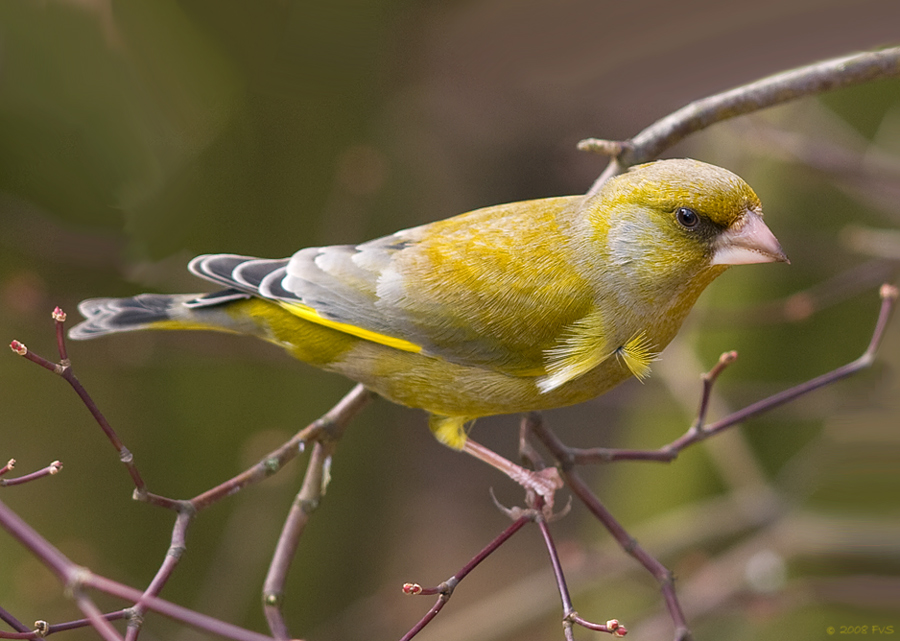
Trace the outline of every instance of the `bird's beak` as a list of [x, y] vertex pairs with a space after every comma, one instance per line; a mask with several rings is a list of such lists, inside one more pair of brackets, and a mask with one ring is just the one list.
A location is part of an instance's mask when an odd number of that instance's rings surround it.
[[771, 262], [781, 262], [790, 263], [776, 238], [763, 221], [761, 215], [753, 211], [748, 211], [727, 229], [715, 241], [712, 265], [728, 265], [751, 264]]

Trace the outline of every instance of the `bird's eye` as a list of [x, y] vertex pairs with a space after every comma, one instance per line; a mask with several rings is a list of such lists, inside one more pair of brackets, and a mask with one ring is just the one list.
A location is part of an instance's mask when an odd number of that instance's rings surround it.
[[681, 207], [676, 210], [675, 215], [677, 222], [682, 226], [688, 229], [696, 227], [700, 221], [700, 217], [696, 212], [689, 208]]

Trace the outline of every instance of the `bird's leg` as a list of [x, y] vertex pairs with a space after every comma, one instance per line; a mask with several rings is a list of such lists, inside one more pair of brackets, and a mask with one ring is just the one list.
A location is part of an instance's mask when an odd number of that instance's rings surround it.
[[543, 499], [545, 508], [548, 512], [552, 510], [555, 491], [563, 487], [563, 481], [555, 467], [550, 467], [537, 471], [529, 470], [510, 461], [471, 439], [467, 438], [461, 450], [501, 471], [512, 480], [526, 489], [533, 492]]

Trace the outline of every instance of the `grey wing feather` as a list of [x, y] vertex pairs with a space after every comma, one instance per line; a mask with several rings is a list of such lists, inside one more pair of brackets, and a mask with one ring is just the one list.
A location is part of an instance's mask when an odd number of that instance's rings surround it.
[[[408, 304], [407, 282], [400, 272], [400, 255], [407, 251], [415, 252], [425, 229], [419, 226], [355, 246], [347, 245], [304, 248], [288, 259], [269, 260], [233, 255], [200, 256], [191, 262], [190, 268], [193, 273], [228, 287], [270, 300], [301, 303], [313, 309], [324, 318], [415, 343], [427, 354], [466, 364], [518, 363], [521, 358], [504, 343], [489, 335], [482, 335], [476, 329], [444, 323], [443, 314], [429, 315]], [[435, 309], [454, 308], [452, 297], [449, 301], [434, 301]]]
[[[397, 319], [378, 307], [378, 289], [380, 276], [389, 266], [393, 255], [409, 244], [402, 236], [412, 230], [408, 230], [356, 246], [344, 245], [304, 248], [288, 259], [265, 259], [229, 254], [204, 255], [194, 258], [189, 265], [189, 270], [196, 275], [234, 290], [277, 301], [298, 302], [314, 309], [325, 318], [394, 336], [399, 336]], [[195, 304], [202, 305], [202, 297]]]
[[389, 269], [392, 257], [403, 248], [394, 242], [399, 233], [356, 246], [346, 245], [303, 249], [292, 256], [285, 269], [285, 276], [280, 284], [282, 289], [290, 293], [291, 297], [313, 308], [325, 318], [362, 327], [372, 331], [404, 338], [404, 333], [399, 331], [397, 314], [379, 306], [379, 285], [383, 275]]

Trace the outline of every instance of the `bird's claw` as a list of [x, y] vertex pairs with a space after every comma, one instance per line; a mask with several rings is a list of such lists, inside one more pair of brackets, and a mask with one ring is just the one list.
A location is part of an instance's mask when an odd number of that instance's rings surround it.
[[529, 505], [539, 505], [544, 516], [551, 515], [554, 504], [555, 492], [565, 485], [556, 467], [548, 467], [537, 471], [530, 471], [524, 480], [519, 481], [526, 490], [526, 500]]
[[518, 475], [513, 479], [526, 489], [526, 500], [527, 508], [517, 507], [508, 508], [500, 503], [491, 489], [491, 497], [498, 509], [514, 520], [527, 516], [535, 520], [539, 519], [549, 522], [562, 518], [568, 513], [571, 507], [571, 496], [564, 508], [557, 513], [553, 512], [555, 492], [563, 487], [564, 483], [555, 466], [537, 471], [533, 471], [522, 469], [522, 474]]

